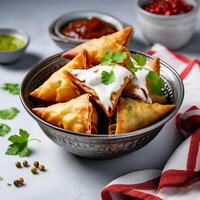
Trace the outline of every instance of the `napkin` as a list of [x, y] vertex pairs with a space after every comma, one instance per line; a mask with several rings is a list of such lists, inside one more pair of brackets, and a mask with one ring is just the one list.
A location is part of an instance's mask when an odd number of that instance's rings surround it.
[[107, 185], [101, 192], [102, 200], [123, 200], [128, 199], [157, 200], [165, 199], [166, 200], [196, 200], [200, 199], [200, 194], [199, 190], [200, 186], [200, 108], [197, 106], [200, 106], [200, 72], [199, 61], [196, 59], [190, 59], [185, 56], [172, 51], [159, 44], [155, 44], [150, 51], [147, 52], [148, 54], [159, 57], [174, 68], [180, 75], [183, 81], [185, 88], [185, 96], [184, 101], [179, 113], [172, 120], [177, 126], [179, 130], [186, 138], [182, 144], [176, 149], [167, 162], [163, 170], [151, 169], [138, 171], [130, 173], [116, 179]]

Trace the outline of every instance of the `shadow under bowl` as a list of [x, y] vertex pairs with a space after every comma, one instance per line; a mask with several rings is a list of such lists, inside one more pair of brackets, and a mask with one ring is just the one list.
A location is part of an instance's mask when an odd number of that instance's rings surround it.
[[[47, 136], [55, 143], [69, 152], [76, 155], [83, 157], [101, 159], [106, 159], [116, 157], [124, 154], [130, 152], [134, 151], [144, 146], [148, 143], [160, 132], [163, 127], [178, 111], [182, 103], [184, 95], [184, 89], [183, 84], [179, 76], [176, 71], [167, 64], [161, 60], [161, 76], [165, 82], [165, 88], [164, 92], [166, 97], [167, 97], [168, 103], [172, 103], [176, 105], [176, 109], [166, 116], [157, 122], [145, 128], [143, 128], [133, 132], [116, 135], [107, 135], [103, 133], [98, 134], [94, 135], [86, 135], [82, 133], [77, 133], [57, 127], [41, 119], [36, 115], [32, 112], [32, 108], [41, 106], [45, 106], [40, 102], [35, 100], [29, 96], [30, 92], [40, 86], [45, 80], [49, 78], [51, 74], [70, 61], [61, 57], [61, 53], [55, 55], [50, 57], [39, 63], [32, 69], [29, 72], [25, 77], [22, 83], [21, 87], [20, 98], [23, 105], [26, 110], [37, 122], [40, 127]], [[138, 52], [137, 53], [144, 55], [147, 59], [151, 59], [154, 57]], [[136, 53], [135, 50], [131, 52]]]

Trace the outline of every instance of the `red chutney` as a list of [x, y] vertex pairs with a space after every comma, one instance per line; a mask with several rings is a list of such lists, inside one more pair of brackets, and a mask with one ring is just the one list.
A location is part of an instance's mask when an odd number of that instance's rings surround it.
[[94, 17], [90, 18], [92, 19], [78, 19], [71, 22], [70, 22], [62, 27], [60, 31], [61, 31], [62, 34], [68, 37], [80, 39], [88, 39], [99, 38], [102, 36], [106, 35], [111, 34], [117, 31], [117, 30], [115, 27], [108, 23], [98, 18]]
[[166, 15], [166, 16], [182, 14], [190, 12], [194, 8], [193, 5], [192, 5], [188, 3], [184, 0], [152, 0], [147, 4], [143, 6], [143, 9], [147, 11], [155, 14]]

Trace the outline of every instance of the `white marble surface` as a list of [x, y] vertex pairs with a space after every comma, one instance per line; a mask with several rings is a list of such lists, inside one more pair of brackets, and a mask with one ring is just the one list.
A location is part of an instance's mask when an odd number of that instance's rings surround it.
[[[29, 144], [33, 152], [28, 161], [38, 160], [44, 163], [48, 169], [47, 172], [34, 176], [28, 171], [31, 169], [16, 169], [14, 163], [19, 159], [15, 156], [6, 156], [5, 151], [8, 145], [7, 137], [0, 137], [0, 174], [4, 179], [0, 184], [0, 199], [4, 200], [23, 199], [34, 200], [38, 199], [59, 200], [95, 200], [100, 199], [100, 191], [107, 183], [119, 176], [128, 172], [139, 169], [156, 168], [162, 168], [167, 159], [173, 150], [181, 140], [177, 134], [171, 134], [170, 129], [173, 129], [174, 123], [168, 123], [163, 131], [149, 144], [145, 147], [135, 152], [116, 159], [102, 161], [85, 159], [76, 157], [65, 152], [47, 138], [42, 132], [36, 123], [25, 111], [22, 106], [18, 97], [1, 90], [0, 93], [0, 108], [7, 108], [13, 106], [17, 107], [21, 111], [14, 120], [4, 121], [12, 127], [12, 134], [16, 133], [20, 127], [31, 133], [31, 138], [37, 138], [42, 140], [41, 144], [33, 141]], [[117, 0], [87, 0], [83, 1], [79, 0], [73, 0], [69, 1], [65, 0], [49, 0], [43, 1], [20, 0], [16, 1], [8, 0], [0, 0], [0, 27], [12, 27], [24, 29], [30, 35], [31, 41], [26, 54], [19, 62], [11, 65], [0, 65], [0, 85], [6, 82], [16, 82], [20, 83], [27, 71], [37, 62], [60, 51], [60, 50], [51, 40], [48, 35], [47, 29], [52, 20], [64, 13], [77, 10], [101, 10], [112, 14], [132, 25], [136, 25], [136, 21], [134, 5], [134, 1], [127, 0], [123, 1]], [[197, 30], [191, 42], [179, 51], [190, 56], [200, 58], [200, 24], [198, 20]], [[136, 29], [135, 38], [130, 46], [135, 49], [144, 51], [150, 47], [144, 43], [140, 31]], [[19, 176], [24, 176], [26, 185], [21, 188], [9, 187], [6, 185]]]

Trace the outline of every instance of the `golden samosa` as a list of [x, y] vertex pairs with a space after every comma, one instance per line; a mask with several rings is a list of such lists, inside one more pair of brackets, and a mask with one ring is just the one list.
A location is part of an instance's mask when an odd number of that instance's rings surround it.
[[95, 134], [97, 133], [97, 129], [98, 117], [97, 112], [91, 101], [90, 96], [91, 95], [85, 94], [64, 103], [59, 103], [52, 105], [48, 107], [33, 108], [33, 112], [37, 115], [42, 119], [54, 125], [64, 129], [76, 132], [88, 134]]
[[109, 133], [111, 134], [115, 134], [126, 133], [140, 129], [148, 126], [158, 121], [169, 113], [173, 110], [174, 110], [176, 106], [174, 105], [164, 105], [156, 103], [151, 104], [142, 101], [129, 98], [123, 98], [121, 97], [118, 102], [117, 106], [116, 117], [116, 122], [115, 124], [111, 124], [109, 128]]
[[[118, 99], [127, 83], [131, 80], [132, 76], [131, 72], [124, 67], [116, 64], [117, 65], [111, 66], [106, 66], [98, 65], [86, 70], [77, 70], [79, 69], [65, 71], [66, 76], [70, 78], [73, 83], [79, 88], [83, 90], [87, 93], [92, 95], [94, 99], [104, 111], [105, 113], [108, 117], [112, 116], [113, 113], [115, 109]], [[110, 72], [113, 76], [108, 79], [107, 74], [109, 74]]]
[[84, 50], [79, 54], [72, 60], [64, 66], [52, 74], [49, 79], [46, 80], [41, 86], [30, 93], [31, 96], [44, 101], [57, 102], [65, 102], [70, 100], [75, 97], [79, 96], [79, 94], [78, 90], [71, 82], [63, 73], [63, 71], [65, 71], [69, 69], [84, 69], [87, 67], [88, 63], [87, 55], [87, 51]]
[[133, 31], [131, 27], [127, 27], [122, 30], [112, 34], [104, 36], [98, 39], [93, 39], [78, 46], [66, 52], [62, 55], [62, 57], [70, 59], [74, 58], [77, 54], [78, 54], [84, 49], [85, 49], [89, 52], [88, 53], [89, 60], [91, 60], [93, 65], [98, 64], [100, 63], [103, 56], [106, 52], [110, 52], [123, 51], [125, 47], [127, 47], [129, 39], [130, 39], [132, 32]]

